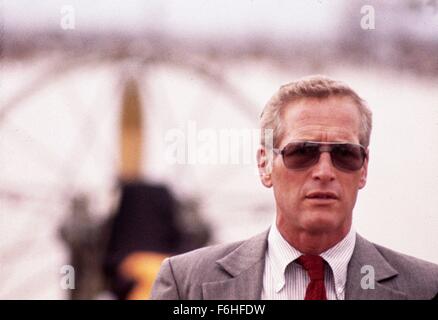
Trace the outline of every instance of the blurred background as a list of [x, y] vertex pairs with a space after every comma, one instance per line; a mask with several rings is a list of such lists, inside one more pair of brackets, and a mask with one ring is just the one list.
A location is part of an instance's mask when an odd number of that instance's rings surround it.
[[[262, 107], [280, 85], [310, 74], [325, 74], [349, 83], [369, 104], [374, 114], [374, 127], [371, 140], [369, 174], [367, 187], [360, 191], [354, 214], [355, 229], [369, 240], [438, 264], [438, 0], [374, 1], [320, 0], [298, 1], [164, 0], [59, 1], [1, 0], [0, 9], [0, 299], [146, 299], [160, 262], [164, 257], [206, 245], [240, 240], [267, 229], [274, 218], [273, 194], [259, 183], [255, 159], [257, 138], [238, 140], [227, 151], [239, 155], [236, 161], [214, 161], [220, 132], [255, 132]], [[184, 161], [171, 161], [176, 152]]]

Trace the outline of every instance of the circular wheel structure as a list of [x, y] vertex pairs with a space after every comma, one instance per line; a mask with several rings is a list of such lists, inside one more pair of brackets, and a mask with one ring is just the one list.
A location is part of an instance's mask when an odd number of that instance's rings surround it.
[[[142, 179], [166, 184], [182, 199], [196, 199], [207, 221], [216, 225], [231, 223], [233, 206], [241, 208], [245, 198], [254, 213], [260, 208], [260, 201], [249, 202], [251, 190], [240, 193], [231, 187], [242, 178], [253, 185], [257, 178], [254, 163], [230, 163], [230, 158], [223, 163], [199, 163], [199, 157], [189, 158], [187, 146], [191, 143], [197, 148], [205, 147], [208, 142], [199, 138], [206, 129], [216, 140], [221, 129], [234, 130], [242, 128], [254, 136], [260, 107], [248, 98], [233, 78], [232, 71], [223, 57], [213, 57], [152, 46], [123, 50], [120, 45], [117, 49], [101, 50], [77, 50], [73, 52], [29, 52], [25, 55], [4, 56], [2, 63], [2, 82], [0, 116], [0, 163], [5, 170], [0, 174], [1, 231], [4, 236], [0, 249], [0, 260], [3, 267], [1, 297], [63, 297], [66, 293], [57, 287], [61, 279], [60, 268], [69, 261], [65, 242], [60, 241], [60, 229], [67, 224], [81, 237], [91, 237], [83, 233], [86, 225], [101, 226], [117, 205], [120, 173], [119, 137], [122, 96], [128, 82], [134, 80], [139, 90], [142, 106], [143, 138]], [[179, 132], [185, 139], [180, 146], [184, 156], [181, 163], [169, 163], [172, 132]], [[253, 149], [242, 150], [240, 142], [224, 152], [252, 152]], [[83, 216], [72, 215], [79, 207]], [[190, 136], [190, 130], [195, 130], [195, 136]], [[217, 159], [224, 150], [218, 150]]]

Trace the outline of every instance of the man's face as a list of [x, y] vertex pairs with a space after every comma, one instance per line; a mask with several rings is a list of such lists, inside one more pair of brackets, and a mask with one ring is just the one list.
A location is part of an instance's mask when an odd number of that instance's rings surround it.
[[[351, 226], [353, 208], [355, 204], [358, 190], [365, 186], [366, 180], [368, 160], [365, 160], [364, 166], [357, 171], [350, 172], [342, 171], [333, 166], [329, 152], [322, 152], [318, 163], [306, 169], [295, 170], [286, 168], [281, 155], [274, 156], [271, 174], [262, 177], [263, 184], [268, 187], [273, 187], [277, 210], [277, 226], [283, 234], [288, 232], [303, 231], [313, 234], [332, 232], [346, 234]], [[322, 99], [308, 98], [287, 105], [284, 110], [282, 120], [284, 133], [276, 147], [281, 149], [290, 142], [296, 140], [318, 141], [325, 142], [349, 142], [359, 144], [360, 115], [352, 100], [346, 97], [334, 97]], [[318, 201], [307, 196], [314, 192], [333, 192], [337, 198], [330, 201]]]

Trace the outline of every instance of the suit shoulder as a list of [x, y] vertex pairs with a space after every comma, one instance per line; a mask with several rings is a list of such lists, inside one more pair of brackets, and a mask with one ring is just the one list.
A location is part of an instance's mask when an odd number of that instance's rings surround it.
[[436, 295], [438, 298], [438, 265], [418, 258], [395, 251], [380, 245], [374, 244], [376, 248], [382, 255], [399, 273], [400, 280], [398, 282], [402, 285], [409, 283], [409, 288], [413, 296], [420, 296], [429, 292], [432, 294], [432, 298]]
[[225, 244], [221, 244], [208, 246], [170, 257], [169, 260], [173, 268], [178, 268], [182, 267], [191, 269], [204, 268], [212, 265], [219, 259], [225, 256], [237, 248], [245, 242], [244, 240]]
[[239, 246], [243, 241], [228, 244], [209, 246], [166, 258], [162, 263], [161, 267], [153, 286], [151, 299], [157, 299], [161, 300], [166, 299], [202, 299], [202, 294], [200, 284], [206, 280], [218, 276], [219, 271], [216, 265], [215, 261], [226, 254]]
[[434, 263], [427, 261], [405, 254], [398, 252], [380, 245], [374, 244], [378, 251], [394, 266], [400, 267], [402, 269], [408, 268], [413, 270], [410, 271], [418, 270], [418, 272], [424, 272], [429, 273], [434, 275], [438, 275], [438, 265]]
[[222, 244], [210, 246], [198, 249], [182, 254], [174, 256], [169, 258], [169, 262], [176, 277], [180, 277], [186, 281], [188, 280], [198, 282], [207, 282], [213, 280], [226, 279], [230, 275], [216, 262], [228, 256], [234, 252], [239, 252], [239, 257], [242, 258], [244, 253], [248, 256], [254, 255], [250, 244], [266, 241], [267, 236], [267, 232], [265, 232], [248, 239], [234, 242], [227, 244]]

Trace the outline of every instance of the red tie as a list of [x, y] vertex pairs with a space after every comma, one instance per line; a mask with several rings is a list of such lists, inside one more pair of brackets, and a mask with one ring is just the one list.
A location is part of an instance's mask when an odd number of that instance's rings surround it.
[[307, 288], [305, 296], [305, 300], [327, 300], [325, 287], [324, 282], [324, 259], [317, 255], [302, 255], [296, 260], [307, 272], [310, 278], [310, 282]]

